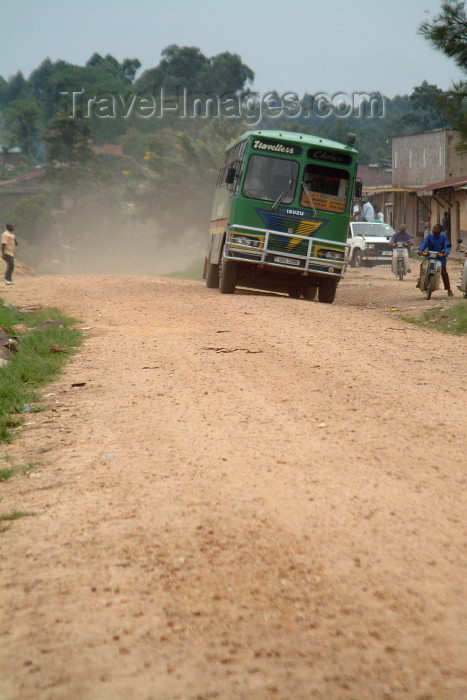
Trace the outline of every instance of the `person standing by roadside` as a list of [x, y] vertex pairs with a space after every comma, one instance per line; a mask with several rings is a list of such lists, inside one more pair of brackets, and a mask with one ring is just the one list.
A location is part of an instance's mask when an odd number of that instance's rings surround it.
[[379, 206], [380, 205], [375, 205], [374, 208], [375, 216], [375, 220], [378, 221], [385, 223], [384, 222], [384, 216]]
[[355, 202], [352, 209], [352, 220], [358, 220], [361, 218], [362, 210], [361, 212], [361, 207], [357, 200]]
[[445, 236], [450, 240], [450, 218], [449, 213], [445, 210], [441, 223], [442, 231]]
[[366, 221], [374, 221], [375, 217], [374, 209], [367, 197], [363, 197], [362, 201], [363, 203], [363, 216]]
[[15, 284], [12, 280], [12, 274], [14, 270], [15, 249], [17, 245], [16, 237], [13, 233], [14, 227], [10, 224], [6, 224], [6, 229], [1, 236], [1, 255], [6, 264], [6, 268], [4, 280], [7, 285]]
[[[420, 255], [427, 249], [430, 251], [435, 251], [443, 255], [436, 258], [441, 261], [441, 274], [445, 290], [447, 291], [449, 297], [454, 296], [450, 286], [450, 282], [446, 264], [447, 255], [450, 253], [451, 245], [447, 236], [442, 233], [442, 226], [439, 224], [434, 224], [432, 231], [424, 240], [418, 249], [417, 253]], [[420, 284], [420, 276], [416, 285], [418, 288]], [[421, 267], [420, 269], [420, 274], [421, 276]]]
[[423, 232], [424, 238], [430, 234], [431, 221], [429, 216], [428, 216], [424, 222], [424, 234]]

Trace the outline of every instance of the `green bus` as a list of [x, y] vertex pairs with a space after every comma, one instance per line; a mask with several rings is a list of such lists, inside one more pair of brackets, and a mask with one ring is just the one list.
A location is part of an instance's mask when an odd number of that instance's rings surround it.
[[311, 135], [285, 131], [260, 130], [246, 132], [226, 148], [216, 185], [203, 276], [208, 288], [219, 288], [221, 293], [232, 294], [238, 286], [287, 293], [292, 297], [313, 300], [318, 293], [318, 301], [330, 303], [334, 302], [337, 286], [346, 269], [347, 237], [353, 196], [361, 197], [361, 182], [356, 179], [358, 153], [353, 146], [356, 137], [349, 133], [346, 145]]

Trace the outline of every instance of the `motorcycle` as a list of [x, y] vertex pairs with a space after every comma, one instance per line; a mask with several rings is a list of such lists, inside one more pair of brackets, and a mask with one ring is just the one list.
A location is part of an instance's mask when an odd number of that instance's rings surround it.
[[458, 286], [458, 289], [463, 292], [463, 297], [467, 299], [467, 245], [462, 243], [462, 239], [458, 239], [458, 243], [460, 244], [463, 249], [461, 252], [464, 253], [465, 257], [464, 264], [461, 272], [460, 283]]
[[399, 242], [391, 244], [393, 249], [392, 258], [392, 270], [393, 272], [399, 280], [403, 280], [404, 275], [409, 271], [409, 262], [408, 249], [412, 246], [408, 243]]
[[439, 288], [442, 264], [438, 257], [445, 257], [445, 254], [434, 251], [429, 251], [422, 253], [426, 258], [421, 265], [419, 287], [422, 293], [424, 293], [427, 300], [431, 299], [432, 292]]

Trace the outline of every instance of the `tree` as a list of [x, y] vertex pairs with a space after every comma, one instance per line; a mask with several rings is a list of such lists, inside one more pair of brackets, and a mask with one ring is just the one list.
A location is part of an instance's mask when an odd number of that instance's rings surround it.
[[95, 176], [94, 171], [96, 164], [96, 157], [90, 145], [91, 130], [87, 121], [79, 115], [74, 118], [60, 111], [47, 125], [43, 138], [47, 146], [47, 165], [46, 178], [54, 181], [66, 188], [74, 188], [79, 185], [92, 184]]
[[[456, 63], [467, 76], [467, 15], [462, 1], [443, 2], [440, 14], [432, 22], [426, 21], [419, 26], [419, 33], [423, 36], [433, 45], [435, 49], [441, 51], [447, 56], [454, 59]], [[467, 151], [467, 80], [463, 80], [453, 84], [452, 88], [448, 93], [448, 101], [446, 107], [446, 111], [454, 126], [459, 130], [461, 137], [460, 150]]]
[[40, 66], [31, 73], [29, 80], [29, 90], [31, 97], [40, 100], [46, 89], [49, 80], [53, 74], [56, 66], [51, 62], [50, 58], [46, 58], [40, 65]]
[[48, 235], [54, 232], [55, 228], [55, 222], [53, 214], [54, 204], [53, 196], [49, 194], [38, 194], [22, 198], [9, 210], [8, 215], [15, 223], [15, 227], [20, 233], [21, 238], [23, 238], [29, 243], [35, 244], [41, 241]]
[[47, 162], [51, 165], [65, 164], [69, 166], [82, 165], [92, 160], [94, 155], [89, 143], [91, 135], [91, 131], [87, 122], [79, 115], [73, 118], [67, 114], [59, 112], [48, 124], [44, 135], [44, 139], [48, 146], [47, 157]]
[[239, 56], [228, 52], [224, 52], [213, 57], [208, 61], [208, 65], [203, 67], [200, 73], [200, 80], [202, 91], [220, 94], [231, 94], [244, 89], [247, 83], [252, 83], [254, 78], [254, 73], [250, 68], [242, 63]]
[[5, 98], [6, 104], [12, 101], [17, 100], [25, 99], [29, 97], [28, 84], [22, 73], [19, 71], [8, 80]]
[[467, 71], [467, 18], [463, 1], [458, 0], [454, 1], [443, 2], [441, 12], [432, 22], [426, 21], [419, 26], [419, 33], [427, 39], [436, 49], [441, 51], [449, 57], [454, 59], [458, 66], [465, 71]]
[[19, 145], [25, 155], [31, 158], [35, 156], [40, 135], [41, 127], [41, 111], [39, 105], [33, 99], [23, 99], [10, 102], [5, 111], [5, 123], [7, 128], [11, 133], [11, 140]]
[[141, 66], [141, 64], [139, 60], [135, 58], [131, 59], [125, 59], [121, 65], [112, 55], [108, 54], [104, 58], [97, 53], [94, 53], [86, 63], [86, 67], [97, 67], [100, 69], [109, 73], [123, 82], [130, 85], [134, 80], [136, 72]]
[[175, 95], [177, 88], [186, 88], [189, 93], [209, 93], [214, 92], [219, 95], [241, 91], [245, 88], [246, 82], [253, 82], [254, 74], [250, 68], [242, 63], [239, 55], [226, 52], [210, 58], [205, 57], [198, 47], [180, 47], [173, 43], [161, 52], [162, 59], [157, 67], [145, 71], [136, 82], [137, 89], [151, 93], [157, 87], [163, 87], [168, 95]]

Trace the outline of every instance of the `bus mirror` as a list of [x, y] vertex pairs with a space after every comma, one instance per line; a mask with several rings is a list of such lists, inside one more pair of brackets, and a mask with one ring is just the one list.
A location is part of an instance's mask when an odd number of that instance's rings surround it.
[[233, 184], [236, 178], [236, 171], [235, 167], [231, 166], [227, 169], [227, 172], [225, 178], [225, 183], [228, 184]]
[[355, 180], [354, 191], [354, 196], [357, 198], [361, 198], [362, 194], [362, 182], [359, 178]]

